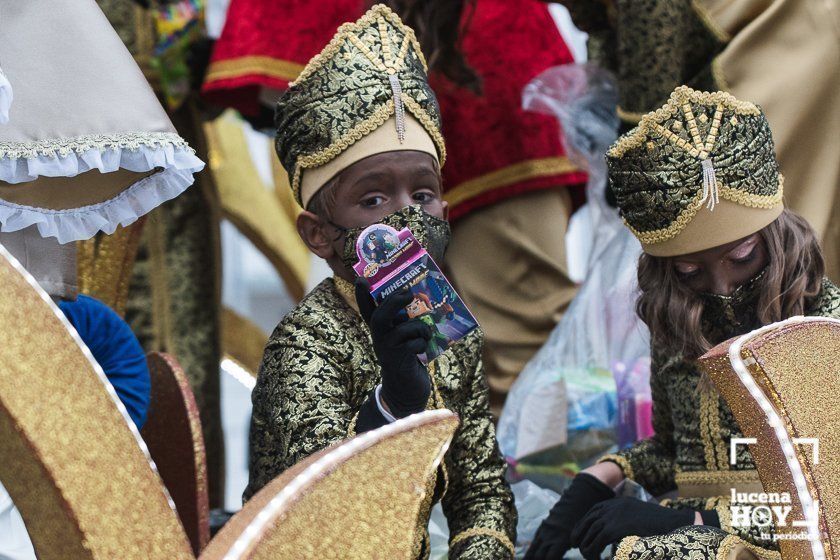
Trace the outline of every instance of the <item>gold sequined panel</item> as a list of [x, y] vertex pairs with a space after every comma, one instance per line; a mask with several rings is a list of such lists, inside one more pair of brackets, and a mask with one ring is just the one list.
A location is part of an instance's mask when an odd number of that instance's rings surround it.
[[[814, 461], [814, 448], [809, 445], [799, 445], [798, 457], [814, 494], [820, 501], [822, 528], [830, 537], [824, 541], [827, 557], [835, 557], [839, 550], [831, 550], [830, 543], [840, 538], [840, 469], [833, 458], [840, 456], [840, 433], [837, 429], [837, 419], [840, 415], [840, 400], [828, 396], [840, 394], [840, 379], [837, 375], [837, 358], [840, 353], [840, 322], [819, 321], [792, 325], [767, 334], [749, 343], [746, 349], [757, 361], [751, 372], [781, 414], [792, 437], [818, 438], [820, 460]], [[757, 461], [777, 463], [783, 460], [783, 454], [766, 458], [763, 451], [755, 452]], [[770, 474], [779, 476], [778, 484], [782, 482], [781, 474], [774, 469]], [[755, 408], [749, 413], [758, 412]]]
[[[789, 437], [819, 437], [819, 452], [822, 457], [834, 457], [840, 450], [840, 438], [832, 427], [840, 410], [836, 400], [824, 397], [840, 390], [836, 377], [836, 357], [840, 351], [840, 323], [823, 321], [786, 325], [756, 337], [744, 346], [741, 355], [751, 374], [782, 419]], [[739, 378], [730, 361], [728, 344], [721, 344], [700, 361], [726, 400], [746, 436], [758, 438], [758, 443], [750, 447], [765, 490], [774, 493], [789, 492], [792, 498], [790, 519], [804, 519], [802, 506], [798, 499], [793, 477], [778, 439], [761, 407]], [[831, 460], [813, 463], [812, 446], [798, 446], [797, 457], [802, 466], [812, 496], [820, 500], [822, 529], [829, 534], [838, 534], [838, 470]], [[811, 557], [810, 542], [799, 540], [780, 540], [781, 550], [787, 557]], [[833, 557], [829, 538], [824, 541], [827, 557]], [[789, 529], [799, 533], [802, 528], [776, 527], [778, 533]]]
[[328, 560], [411, 559], [417, 518], [425, 495], [425, 481], [435, 472], [458, 425], [457, 415], [440, 410], [420, 414], [362, 435], [315, 455], [276, 479], [259, 492], [218, 536], [202, 558], [226, 558], [262, 560], [289, 558]]
[[0, 361], [0, 477], [22, 515], [39, 558], [43, 560], [75, 558], [166, 559], [192, 558], [191, 548], [158, 478], [141, 448], [142, 441], [101, 370], [57, 308], [5, 258], [0, 258]]

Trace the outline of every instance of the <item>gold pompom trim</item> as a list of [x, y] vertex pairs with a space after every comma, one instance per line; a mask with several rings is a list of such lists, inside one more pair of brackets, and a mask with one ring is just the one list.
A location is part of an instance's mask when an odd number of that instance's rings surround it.
[[632, 551], [636, 543], [641, 538], [638, 536], [628, 536], [621, 540], [615, 552], [614, 560], [630, 560]]
[[[702, 190], [698, 192], [686, 209], [682, 211], [671, 225], [662, 229], [644, 232], [635, 228], [623, 217], [623, 221], [630, 231], [644, 244], [652, 244], [666, 241], [675, 237], [681, 232], [696, 215], [703, 205]], [[719, 189], [720, 197], [750, 208], [763, 209], [770, 209], [782, 202], [784, 191], [784, 177], [780, 172], [778, 183], [778, 191], [772, 195], [756, 195], [737, 189], [721, 185]]]
[[757, 558], [764, 560], [781, 560], [782, 556], [780, 552], [762, 548], [748, 542], [735, 535], [728, 535], [721, 543], [716, 556], [716, 560], [728, 560], [730, 554], [735, 547], [742, 546], [755, 554]]
[[609, 461], [617, 464], [621, 469], [625, 477], [632, 480], [635, 480], [633, 469], [629, 461], [623, 456], [616, 454], [609, 454], [600, 458], [597, 462], [598, 463]]
[[[685, 115], [690, 127], [694, 120], [691, 111], [691, 104], [719, 107], [723, 109], [729, 109], [740, 115], [760, 116], [761, 112], [757, 106], [749, 102], [739, 100], [730, 94], [722, 91], [712, 92], [703, 92], [694, 90], [687, 86], [680, 86], [674, 90], [665, 105], [658, 110], [648, 113], [641, 118], [639, 125], [614, 143], [607, 153], [610, 158], [622, 158], [626, 152], [644, 144], [652, 132], [657, 131], [657, 127], [662, 128], [661, 124], [682, 111]], [[692, 132], [693, 138], [697, 143], [697, 139]], [[685, 106], [689, 108], [685, 113]]]
[[[378, 21], [381, 17], [391, 22], [397, 29], [403, 33], [413, 47], [425, 71], [429, 71], [421, 48], [412, 29], [404, 24], [396, 14], [385, 5], [376, 4], [358, 20], [342, 24], [338, 29], [336, 34], [323, 50], [309, 61], [295, 81], [291, 83], [290, 88], [294, 86], [307, 78], [323, 66], [340, 51], [346, 39], [352, 42], [354, 37], [358, 42], [357, 34], [375, 24], [380, 25]], [[383, 62], [376, 60], [372, 53], [367, 57], [372, 60], [378, 69]], [[400, 55], [407, 54], [408, 47], [404, 46], [400, 51]], [[386, 44], [383, 42], [383, 53]], [[354, 45], [359, 47], [354, 41]]]
[[450, 540], [450, 547], [454, 547], [458, 543], [467, 539], [479, 536], [485, 536], [493, 538], [501, 542], [506, 549], [510, 552], [511, 557], [515, 557], [515, 548], [509, 537], [504, 533], [500, 531], [486, 528], [471, 528], [459, 533]]

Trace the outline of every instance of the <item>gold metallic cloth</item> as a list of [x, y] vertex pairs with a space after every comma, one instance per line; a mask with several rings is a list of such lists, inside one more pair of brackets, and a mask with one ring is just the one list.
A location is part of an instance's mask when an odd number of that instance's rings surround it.
[[323, 450], [291, 468], [257, 493], [214, 539], [202, 557], [247, 560], [299, 559], [304, 560], [411, 560], [416, 526], [427, 491], [425, 482], [437, 469], [458, 425], [457, 416], [449, 411], [437, 410], [415, 415]]
[[59, 310], [28, 276], [5, 258], [0, 258], [0, 363], [0, 476], [24, 519], [37, 555], [42, 560], [112, 558], [145, 560], [151, 558], [192, 559], [189, 542], [144, 449], [144, 444], [99, 366]]
[[103, 302], [122, 316], [125, 312], [128, 297], [129, 285], [137, 252], [146, 218], [144, 217], [128, 227], [119, 227], [111, 236], [101, 232], [91, 239], [77, 242], [77, 271], [79, 292], [93, 297]]
[[[266, 186], [253, 164], [241, 121], [230, 112], [204, 125], [208, 146], [209, 164], [217, 188], [223, 216], [229, 220], [262, 252], [277, 271], [290, 293], [296, 301], [304, 296], [312, 256], [298, 234], [295, 221], [299, 207], [293, 214], [289, 212], [280, 197], [272, 191], [283, 189], [284, 194], [293, 203], [285, 171], [277, 164], [282, 174], [274, 173], [275, 185]], [[270, 143], [266, 138], [265, 149], [270, 150]], [[276, 156], [271, 152], [270, 159], [276, 161]]]
[[[762, 400], [769, 404], [779, 417], [788, 438], [818, 438], [818, 452], [812, 445], [796, 444], [794, 462], [803, 473], [810, 496], [819, 500], [819, 532], [825, 535], [822, 541], [826, 558], [836, 558], [840, 551], [840, 473], [836, 459], [840, 454], [840, 433], [837, 429], [837, 420], [840, 415], [840, 379], [838, 375], [837, 357], [840, 353], [840, 321], [824, 319], [786, 321], [740, 338], [740, 353], [732, 341], [719, 345], [703, 357], [700, 362], [728, 403], [745, 436], [758, 439], [750, 449], [766, 492], [789, 493], [792, 498], [790, 520], [805, 519], [795, 483], [796, 465], [789, 464], [779, 438], [772, 426], [773, 420], [762, 410]], [[813, 558], [811, 546], [807, 540], [780, 540], [781, 551], [784, 558]], [[753, 393], [737, 371], [739, 365], [760, 390], [757, 394]], [[793, 531], [799, 533], [803, 528], [789, 527]]]
[[173, 356], [154, 352], [147, 357], [151, 380], [151, 398], [148, 418], [141, 432], [162, 479], [176, 506], [177, 512], [190, 540], [194, 552], [198, 554], [207, 544], [210, 538], [206, 456], [198, 408], [187, 377]]

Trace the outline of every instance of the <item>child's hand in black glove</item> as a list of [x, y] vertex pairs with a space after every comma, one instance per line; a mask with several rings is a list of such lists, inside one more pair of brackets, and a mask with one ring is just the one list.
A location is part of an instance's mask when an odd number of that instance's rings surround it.
[[695, 511], [687, 509], [674, 509], [628, 497], [619, 497], [604, 501], [591, 508], [575, 527], [571, 535], [572, 546], [580, 549], [581, 554], [588, 560], [598, 559], [605, 548], [627, 536], [638, 536], [642, 537], [667, 534], [678, 528], [695, 524]]
[[613, 498], [615, 494], [612, 489], [595, 477], [587, 473], [579, 473], [573, 480], [570, 486], [563, 493], [561, 499], [557, 502], [539, 528], [534, 539], [525, 556], [525, 560], [560, 560], [571, 547], [571, 534], [576, 523], [591, 508], [600, 502]]
[[417, 355], [424, 352], [432, 335], [430, 327], [417, 319], [405, 320], [400, 317], [400, 313], [412, 300], [412, 293], [407, 289], [390, 294], [377, 306], [370, 295], [368, 281], [363, 278], [358, 278], [355, 283], [355, 294], [361, 315], [370, 328], [375, 353], [380, 364], [382, 379], [381, 397], [392, 414], [398, 419], [424, 410], [431, 392], [431, 381], [425, 366], [418, 360]]

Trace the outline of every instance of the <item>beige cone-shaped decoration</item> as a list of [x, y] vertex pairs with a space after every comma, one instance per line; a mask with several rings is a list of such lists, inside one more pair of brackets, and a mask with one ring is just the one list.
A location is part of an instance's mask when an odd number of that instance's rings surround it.
[[[765, 492], [790, 498], [790, 509], [785, 526], [776, 525], [782, 558], [823, 560], [838, 557], [837, 543], [840, 538], [840, 469], [836, 460], [840, 453], [840, 436], [836, 424], [840, 411], [837, 357], [840, 353], [840, 321], [835, 319], [798, 317], [765, 327], [717, 346], [700, 359], [700, 365], [709, 375], [732, 411], [744, 435], [755, 440], [749, 447]], [[812, 523], [805, 526], [795, 526], [794, 521]]]
[[[205, 166], [177, 133], [138, 67], [94, 0], [0, 0], [0, 62], [4, 78], [0, 78], [0, 115], [8, 113], [8, 122], [0, 125], [0, 230], [15, 231], [35, 224], [43, 237], [56, 237], [62, 243], [90, 238], [100, 230], [110, 234], [120, 225], [128, 225], [163, 202], [175, 197], [193, 183], [193, 175]], [[3, 84], [14, 86], [14, 103], [3, 112], [4, 99], [12, 101]]]

